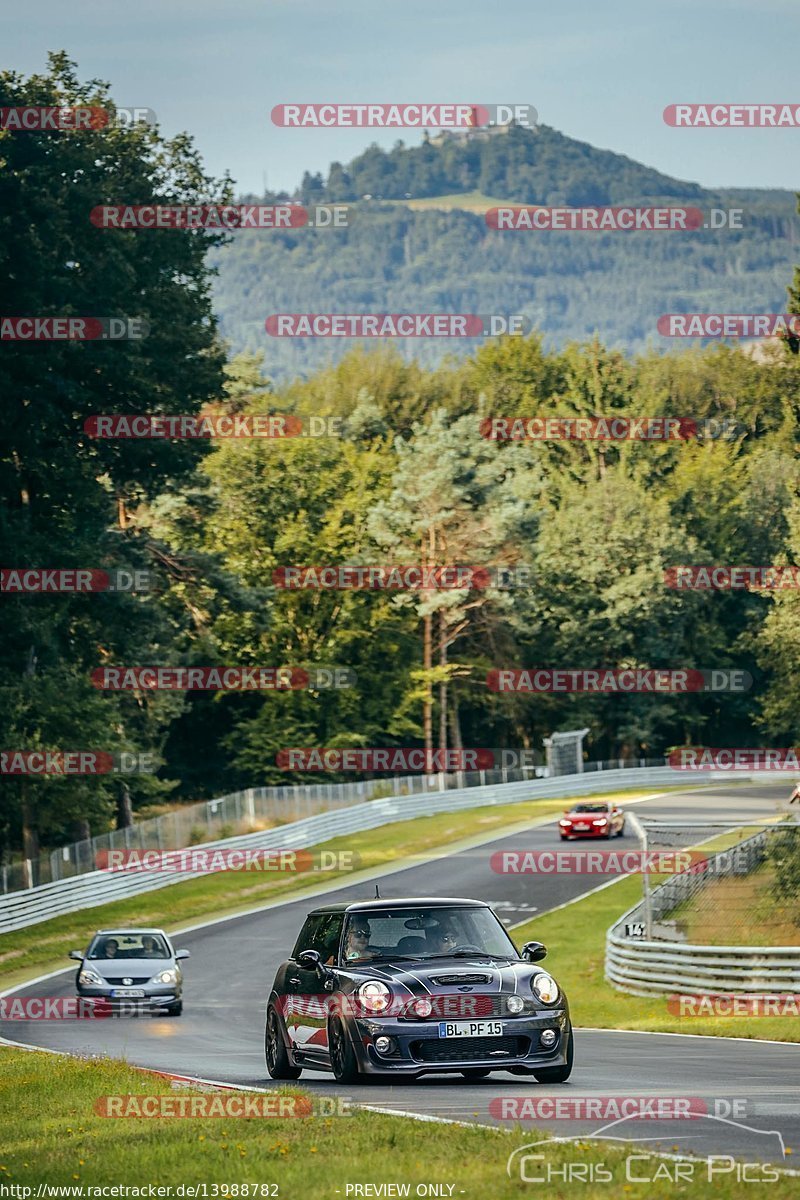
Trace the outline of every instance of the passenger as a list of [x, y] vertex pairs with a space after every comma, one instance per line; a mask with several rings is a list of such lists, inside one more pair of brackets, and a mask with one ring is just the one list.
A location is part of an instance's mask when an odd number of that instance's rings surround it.
[[435, 954], [446, 954], [452, 951], [458, 944], [458, 939], [450, 927], [444, 924], [440, 924], [428, 930], [426, 936], [426, 949]]
[[117, 940], [111, 938], [106, 941], [104, 947], [104, 956], [109, 959], [113, 959], [118, 956], [119, 944]]

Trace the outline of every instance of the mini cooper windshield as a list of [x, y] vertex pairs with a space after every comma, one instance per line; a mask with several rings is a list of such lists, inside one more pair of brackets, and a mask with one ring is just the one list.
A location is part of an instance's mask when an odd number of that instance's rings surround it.
[[481, 956], [504, 959], [519, 959], [518, 953], [499, 921], [488, 908], [476, 907], [439, 906], [427, 908], [403, 908], [349, 913], [343, 933], [342, 963], [351, 965], [380, 960], [384, 961], [401, 958], [419, 960], [431, 958]]

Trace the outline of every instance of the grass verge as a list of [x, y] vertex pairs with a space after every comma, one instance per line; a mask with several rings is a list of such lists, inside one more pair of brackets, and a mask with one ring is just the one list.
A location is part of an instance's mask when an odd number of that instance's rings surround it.
[[[302, 892], [325, 881], [347, 880], [351, 872], [340, 870], [311, 875], [305, 872], [293, 876], [230, 871], [211, 875], [91, 909], [86, 909], [0, 936], [0, 968], [6, 988], [42, 973], [64, 966], [64, 956], [73, 948], [84, 947], [93, 930], [118, 925], [165, 926], [176, 931], [208, 915], [220, 916], [246, 910]], [[356, 852], [362, 871], [397, 865], [399, 860], [425, 855], [468, 837], [499, 832], [563, 810], [564, 798], [528, 801], [440, 814], [395, 823], [328, 841], [318, 849]], [[608, 798], [630, 799], [649, 793], [641, 790], [616, 793]]]
[[[345, 1200], [348, 1184], [399, 1184], [409, 1191], [384, 1191], [390, 1195], [446, 1195], [473, 1200], [531, 1196], [531, 1184], [505, 1174], [510, 1152], [542, 1136], [530, 1128], [505, 1133], [482, 1127], [426, 1123], [364, 1111], [345, 1116], [310, 1116], [299, 1118], [106, 1118], [95, 1114], [95, 1104], [101, 1096], [177, 1095], [163, 1078], [108, 1060], [89, 1061], [0, 1048], [0, 1116], [4, 1130], [0, 1162], [0, 1194], [28, 1199], [40, 1184], [80, 1188], [88, 1200], [90, 1187], [137, 1186], [148, 1196], [148, 1185], [175, 1188], [207, 1185], [193, 1195], [227, 1198], [278, 1196], [280, 1200]], [[628, 1152], [644, 1153], [642, 1146], [563, 1143], [548, 1149], [546, 1159], [555, 1169], [570, 1164], [603, 1164], [618, 1184], [612, 1193], [606, 1181], [567, 1187], [556, 1179], [551, 1195], [579, 1194], [587, 1200], [607, 1200], [610, 1195], [623, 1194], [633, 1200], [674, 1199], [677, 1185], [664, 1174], [678, 1165], [656, 1158], [636, 1161], [636, 1175], [647, 1183], [626, 1183], [625, 1157]], [[705, 1183], [706, 1163], [697, 1162], [698, 1180], [680, 1187], [679, 1194], [731, 1198], [737, 1195], [735, 1175]], [[783, 1200], [797, 1195], [797, 1179], [781, 1178], [771, 1184], [770, 1196]], [[418, 1185], [446, 1185], [444, 1192], [417, 1192]], [[199, 1089], [181, 1089], [180, 1096], [204, 1095]]]
[[730, 945], [733, 938], [736, 944], [766, 946], [800, 946], [800, 930], [796, 903], [790, 900], [780, 901], [774, 896], [775, 870], [771, 864], [767, 863], [747, 875], [723, 877], [712, 881], [696, 896], [678, 906], [670, 915], [690, 943], [708, 945]]

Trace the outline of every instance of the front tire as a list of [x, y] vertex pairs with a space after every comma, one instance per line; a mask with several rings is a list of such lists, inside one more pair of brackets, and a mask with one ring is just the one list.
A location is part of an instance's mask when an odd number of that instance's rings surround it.
[[339, 1017], [334, 1017], [329, 1024], [328, 1036], [331, 1067], [336, 1081], [345, 1084], [356, 1082], [359, 1078], [359, 1071], [358, 1064], [352, 1044]]
[[574, 1052], [574, 1045], [572, 1029], [570, 1029], [567, 1048], [566, 1061], [563, 1065], [556, 1067], [550, 1067], [533, 1071], [534, 1078], [540, 1083], [546, 1084], [563, 1083], [567, 1081], [571, 1074], [573, 1068]]
[[301, 1074], [301, 1068], [295, 1066], [290, 1062], [280, 1029], [280, 1025], [277, 1014], [273, 1008], [268, 1009], [265, 1031], [265, 1055], [268, 1072], [271, 1078], [278, 1080], [297, 1080]]
[[170, 1005], [166, 1008], [166, 1011], [169, 1016], [174, 1016], [176, 1017], [181, 1015], [183, 1010], [183, 1004], [182, 1000], [180, 1000], [174, 1004]]

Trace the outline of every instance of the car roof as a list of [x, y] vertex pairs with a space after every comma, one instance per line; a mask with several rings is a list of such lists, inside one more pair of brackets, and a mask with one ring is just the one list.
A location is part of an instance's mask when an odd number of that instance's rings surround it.
[[382, 911], [408, 907], [462, 907], [485, 908], [490, 907], [486, 902], [464, 898], [420, 897], [405, 897], [407, 898], [378, 899], [350, 902], [340, 902], [316, 907], [308, 912], [310, 916], [322, 913], [373, 912], [377, 915]]
[[115, 929], [101, 929], [97, 930], [94, 936], [100, 936], [117, 935], [121, 936], [140, 935], [157, 935], [168, 937], [163, 930], [155, 928], [119, 928]]

